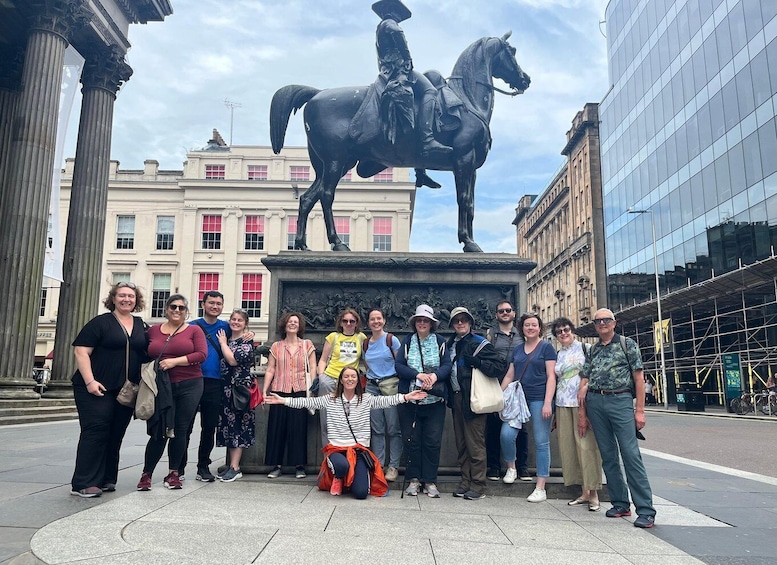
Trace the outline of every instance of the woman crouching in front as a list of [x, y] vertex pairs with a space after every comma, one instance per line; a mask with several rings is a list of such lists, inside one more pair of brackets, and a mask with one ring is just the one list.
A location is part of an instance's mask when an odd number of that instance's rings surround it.
[[312, 398], [292, 397], [281, 397], [271, 392], [264, 401], [270, 404], [282, 404], [297, 409], [309, 408], [318, 409], [326, 408], [326, 424], [329, 443], [323, 450], [325, 456], [318, 479], [319, 490], [329, 490], [332, 495], [340, 495], [344, 488], [348, 488], [356, 499], [365, 499], [367, 495], [384, 496], [389, 489], [379, 462], [370, 449], [370, 410], [382, 409], [412, 400], [421, 400], [426, 397], [426, 392], [417, 390], [410, 393], [376, 397], [364, 392], [357, 371], [346, 366], [340, 373], [336, 388], [331, 394]]

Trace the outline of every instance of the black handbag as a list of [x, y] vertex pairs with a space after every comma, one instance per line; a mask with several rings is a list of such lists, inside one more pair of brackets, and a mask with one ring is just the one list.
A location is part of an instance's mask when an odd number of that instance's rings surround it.
[[[438, 380], [430, 389], [425, 392], [430, 395], [439, 397], [447, 400], [448, 396], [448, 392], [447, 383]], [[418, 347], [419, 355], [421, 359], [422, 368], [425, 372], [429, 372], [424, 361], [422, 347], [417, 332], [415, 335]], [[445, 354], [441, 352], [440, 355]]]
[[234, 383], [231, 389], [232, 407], [235, 412], [246, 412], [250, 410], [251, 390], [249, 384], [244, 384]]

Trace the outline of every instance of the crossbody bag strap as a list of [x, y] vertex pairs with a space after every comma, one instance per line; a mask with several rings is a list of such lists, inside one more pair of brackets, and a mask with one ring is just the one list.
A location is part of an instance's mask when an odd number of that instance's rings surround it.
[[528, 354], [527, 359], [522, 370], [517, 382], [520, 383], [528, 367], [528, 365], [532, 357], [538, 348], [543, 346], [543, 342], [540, 342], [532, 351], [532, 352]]
[[[126, 339], [125, 360], [125, 380], [129, 380], [129, 363], [130, 341], [130, 335], [129, 333], [114, 312], [113, 315], [119, 325], [123, 331]], [[133, 331], [134, 329], [134, 318], [133, 320]]]
[[349, 418], [349, 416], [345, 409], [345, 404], [341, 396], [341, 403], [344, 414], [347, 424], [356, 444], [360, 443], [356, 437], [351, 425]]
[[426, 371], [425, 364], [423, 356], [422, 344], [421, 343], [417, 333], [413, 335], [415, 335], [418, 347], [420, 359], [421, 361], [422, 371]]
[[210, 344], [211, 344], [217, 353], [219, 358], [223, 358], [223, 354], [220, 347], [202, 323], [200, 323], [198, 319], [193, 322], [200, 327], [205, 335]]
[[[168, 336], [168, 337], [164, 345], [162, 350], [156, 360], [157, 363], [161, 360], [162, 356], [168, 345], [172, 339], [178, 332], [183, 326], [183, 322], [182, 324], [178, 326], [174, 332]], [[160, 331], [161, 333], [161, 328]]]

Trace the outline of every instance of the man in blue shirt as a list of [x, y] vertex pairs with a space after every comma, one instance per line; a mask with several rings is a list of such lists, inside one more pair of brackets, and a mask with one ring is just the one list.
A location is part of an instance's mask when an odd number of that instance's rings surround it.
[[[224, 295], [218, 291], [212, 290], [204, 293], [201, 302], [203, 317], [193, 321], [202, 329], [205, 334], [208, 345], [208, 356], [201, 366], [204, 384], [203, 391], [199, 407], [200, 414], [201, 432], [198, 454], [197, 471], [196, 480], [208, 482], [214, 482], [216, 477], [209, 470], [211, 452], [215, 444], [215, 434], [218, 424], [222, 406], [223, 386], [220, 369], [222, 354], [216, 336], [217, 332], [222, 328], [229, 336], [231, 332], [228, 322], [218, 318], [222, 313], [224, 305]], [[183, 478], [187, 459], [186, 451], [178, 475]], [[187, 434], [187, 450], [194, 423], [193, 420]]]

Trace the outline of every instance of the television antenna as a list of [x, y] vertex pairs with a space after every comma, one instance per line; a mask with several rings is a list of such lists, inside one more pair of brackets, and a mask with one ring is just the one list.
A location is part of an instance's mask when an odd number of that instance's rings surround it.
[[230, 101], [227, 97], [224, 102], [224, 105], [230, 109], [230, 120], [229, 141], [229, 145], [232, 146], [233, 136], [234, 109], [237, 108], [242, 107], [242, 104]]

